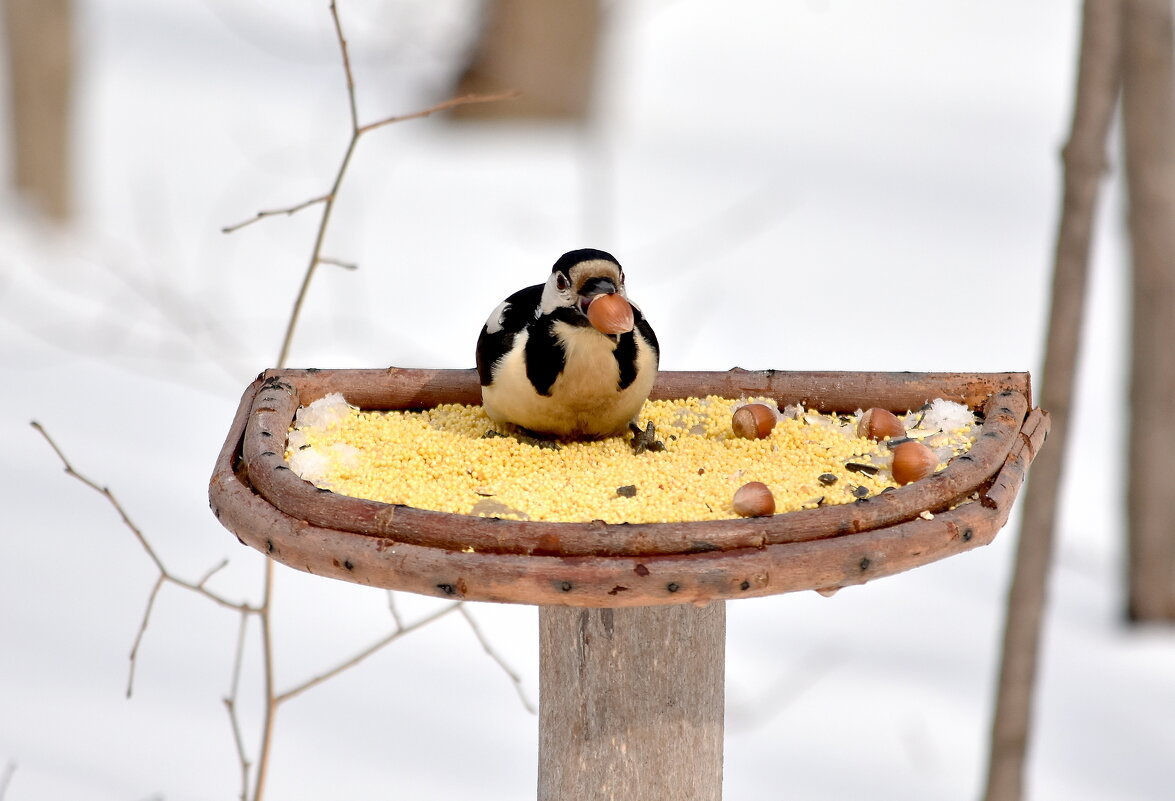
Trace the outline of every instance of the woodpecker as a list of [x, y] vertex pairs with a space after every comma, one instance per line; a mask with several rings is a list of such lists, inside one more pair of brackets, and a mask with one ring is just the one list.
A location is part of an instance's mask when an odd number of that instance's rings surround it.
[[569, 251], [556, 261], [546, 282], [517, 291], [499, 304], [490, 315], [477, 338], [476, 359], [485, 411], [494, 421], [513, 425], [538, 435], [568, 439], [596, 439], [623, 434], [632, 426], [653, 384], [658, 369], [659, 345], [653, 330], [637, 306], [628, 300], [623, 271], [614, 255], [591, 248]]

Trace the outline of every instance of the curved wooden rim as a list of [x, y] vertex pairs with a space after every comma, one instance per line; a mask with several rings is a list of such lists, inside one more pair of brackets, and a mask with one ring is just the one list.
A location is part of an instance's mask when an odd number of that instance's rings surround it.
[[1012, 447], [1029, 405], [1025, 390], [1007, 375], [732, 372], [722, 373], [667, 373], [653, 394], [660, 397], [715, 394], [730, 397], [766, 395], [785, 403], [805, 402], [827, 411], [852, 411], [877, 404], [901, 412], [942, 396], [983, 408], [986, 417], [974, 448], [928, 479], [858, 502], [760, 518], [674, 523], [621, 524], [524, 521], [451, 514], [342, 496], [315, 488], [289, 470], [284, 458], [288, 430], [298, 407], [339, 388], [348, 400], [369, 409], [424, 407], [479, 393], [473, 371], [395, 371], [289, 371], [264, 374], [248, 411], [242, 452], [250, 483], [271, 505], [292, 517], [314, 525], [443, 549], [531, 555], [606, 556], [698, 553], [814, 540], [873, 530], [909, 520], [924, 511], [939, 512], [967, 497], [1000, 468]]
[[1011, 445], [999, 466], [979, 487], [980, 499], [950, 510], [844, 536], [697, 552], [614, 555], [544, 555], [456, 550], [401, 541], [391, 536], [362, 534], [314, 524], [281, 511], [253, 488], [250, 468], [239, 457], [253, 414], [254, 400], [271, 405], [276, 397], [274, 376], [262, 376], [246, 392], [217, 462], [210, 486], [211, 505], [219, 520], [245, 543], [296, 569], [359, 583], [438, 596], [502, 602], [612, 607], [684, 603], [759, 596], [806, 589], [834, 589], [901, 572], [990, 542], [1006, 519], [1030, 464], [1048, 432], [1048, 413], [1033, 409], [1016, 428]]

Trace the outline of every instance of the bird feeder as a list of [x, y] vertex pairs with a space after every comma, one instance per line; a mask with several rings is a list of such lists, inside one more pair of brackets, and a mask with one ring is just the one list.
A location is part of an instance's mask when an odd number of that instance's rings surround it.
[[962, 403], [983, 417], [973, 447], [928, 478], [854, 503], [795, 511], [763, 518], [631, 524], [524, 521], [444, 513], [338, 495], [301, 480], [285, 462], [286, 440], [298, 408], [336, 391], [363, 410], [423, 409], [446, 403], [480, 404], [480, 388], [475, 370], [383, 370], [277, 370], [264, 372], [246, 389], [211, 478], [210, 500], [217, 518], [244, 543], [295, 569], [371, 586], [464, 600], [531, 604], [540, 606], [540, 718], [539, 799], [565, 801], [607, 798], [717, 799], [721, 798], [725, 601], [806, 590], [828, 593], [921, 566], [989, 543], [1008, 518], [1014, 499], [1049, 428], [1048, 414], [1032, 407], [1028, 374], [888, 373], [748, 371], [660, 373], [652, 400], [698, 396], [765, 397], [826, 413], [881, 407], [900, 413], [939, 398]]

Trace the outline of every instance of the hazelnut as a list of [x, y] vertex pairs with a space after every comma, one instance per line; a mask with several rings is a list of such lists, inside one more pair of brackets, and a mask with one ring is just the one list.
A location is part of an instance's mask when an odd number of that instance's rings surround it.
[[761, 439], [770, 435], [776, 424], [777, 419], [775, 411], [769, 406], [759, 403], [751, 403], [742, 406], [735, 410], [732, 416], [732, 430], [736, 436], [746, 439]]
[[891, 412], [885, 409], [875, 407], [867, 410], [863, 413], [858, 423], [857, 432], [858, 436], [878, 441], [887, 438], [892, 438], [904, 436], [906, 432], [902, 421]]
[[617, 294], [602, 294], [593, 298], [587, 308], [586, 313], [589, 321], [594, 328], [602, 333], [610, 335], [627, 333], [632, 330], [634, 323], [634, 315], [632, 306], [625, 298]]
[[919, 442], [911, 441], [899, 445], [893, 449], [892, 475], [895, 482], [902, 486], [929, 476], [933, 473], [939, 462], [938, 456], [931, 448]]
[[740, 517], [750, 517], [769, 516], [775, 513], [775, 499], [770, 489], [761, 482], [753, 481], [745, 484], [738, 489], [733, 496], [733, 509]]

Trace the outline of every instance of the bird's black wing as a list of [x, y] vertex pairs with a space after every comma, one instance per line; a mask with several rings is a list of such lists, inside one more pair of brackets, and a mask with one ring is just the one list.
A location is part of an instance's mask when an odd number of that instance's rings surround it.
[[645, 318], [640, 310], [634, 308], [634, 328], [638, 331], [652, 348], [658, 360], [660, 355], [659, 342], [651, 326]]
[[639, 310], [634, 307], [634, 329], [620, 336], [614, 353], [619, 369], [618, 389], [624, 390], [634, 382], [637, 376], [637, 349], [636, 338], [639, 333], [653, 350], [655, 359], [659, 359], [659, 344], [653, 329], [645, 319]]
[[490, 332], [492, 320], [483, 325], [478, 340], [476, 350], [476, 361], [480, 384], [485, 386], [491, 383], [493, 366], [511, 349], [517, 334], [525, 329], [534, 320], [541, 301], [544, 285], [539, 284], [515, 292], [506, 299], [495, 330]]
[[566, 365], [566, 354], [559, 337], [555, 334], [553, 326], [561, 318], [569, 315], [558, 308], [554, 313], [540, 317], [531, 328], [526, 343], [526, 370], [528, 379], [538, 394], [545, 396], [550, 395], [552, 386]]

